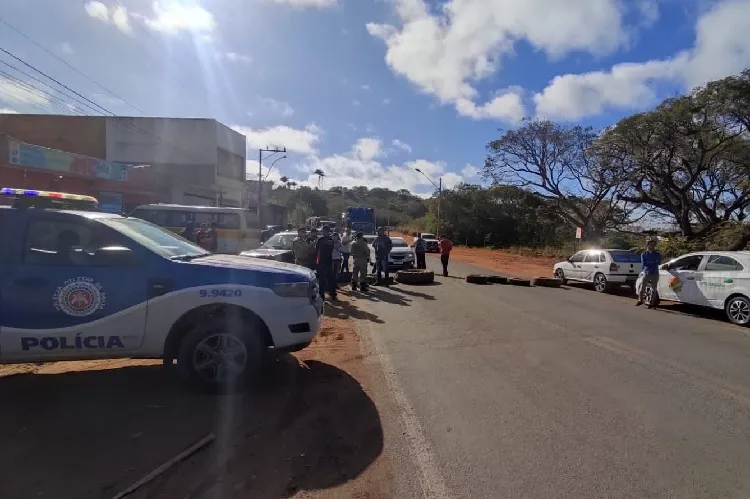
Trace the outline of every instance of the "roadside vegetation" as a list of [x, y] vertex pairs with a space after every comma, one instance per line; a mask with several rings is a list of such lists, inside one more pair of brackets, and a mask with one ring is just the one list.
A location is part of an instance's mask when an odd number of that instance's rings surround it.
[[[627, 117], [602, 130], [537, 119], [524, 119], [517, 128], [503, 131], [487, 145], [487, 157], [481, 173], [488, 186], [462, 184], [443, 191], [440, 206], [441, 227], [457, 244], [501, 249], [524, 255], [555, 257], [568, 255], [577, 247], [643, 248], [646, 234], [661, 235], [660, 250], [667, 256], [703, 249], [741, 250], [750, 245], [750, 226], [746, 220], [750, 206], [750, 69], [741, 74], [712, 82], [685, 95], [666, 99], [652, 110]], [[426, 201], [403, 190], [334, 187], [328, 190], [297, 188], [289, 182], [274, 191], [275, 200], [291, 209], [296, 222], [313, 215], [338, 216], [347, 206], [364, 205], [375, 207], [379, 225], [392, 224], [405, 233], [436, 230], [438, 206], [436, 194]], [[582, 229], [582, 241], [574, 240], [577, 226]]]

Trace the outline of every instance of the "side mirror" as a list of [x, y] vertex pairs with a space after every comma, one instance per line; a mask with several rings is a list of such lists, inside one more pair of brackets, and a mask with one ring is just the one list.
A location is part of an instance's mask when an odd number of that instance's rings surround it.
[[97, 266], [132, 266], [137, 264], [137, 258], [134, 252], [128, 248], [120, 246], [107, 246], [95, 250], [91, 257], [91, 264]]
[[663, 264], [659, 267], [661, 271], [662, 270], [668, 270], [670, 269], [669, 264], [665, 263], [666, 264]]

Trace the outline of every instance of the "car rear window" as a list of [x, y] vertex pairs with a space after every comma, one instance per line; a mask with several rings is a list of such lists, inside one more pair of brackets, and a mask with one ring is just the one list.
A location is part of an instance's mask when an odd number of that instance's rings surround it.
[[641, 261], [640, 255], [632, 251], [624, 251], [609, 251], [613, 261], [617, 263], [640, 263]]

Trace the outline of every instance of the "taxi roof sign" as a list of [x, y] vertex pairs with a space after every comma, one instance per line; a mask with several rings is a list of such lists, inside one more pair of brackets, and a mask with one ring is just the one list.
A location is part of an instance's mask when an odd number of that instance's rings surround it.
[[11, 196], [18, 196], [35, 197], [55, 199], [59, 199], [76, 201], [89, 202], [98, 204], [98, 200], [91, 196], [58, 192], [37, 190], [33, 189], [21, 189], [5, 187], [0, 189], [0, 195]]

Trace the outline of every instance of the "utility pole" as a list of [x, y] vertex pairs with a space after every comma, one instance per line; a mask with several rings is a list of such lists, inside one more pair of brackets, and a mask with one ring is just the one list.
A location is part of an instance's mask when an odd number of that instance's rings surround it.
[[437, 211], [436, 236], [440, 238], [440, 209], [442, 193], [442, 177], [439, 178], [438, 187], [438, 194]]
[[275, 148], [261, 148], [258, 150], [259, 156], [258, 164], [259, 162], [258, 179], [258, 198], [257, 213], [259, 233], [259, 239], [262, 239], [262, 235], [263, 229], [261, 205], [262, 205], [262, 185], [263, 181], [262, 168], [263, 153], [267, 152], [275, 154], [278, 153], [286, 153], [286, 149], [285, 147], [281, 149]]

